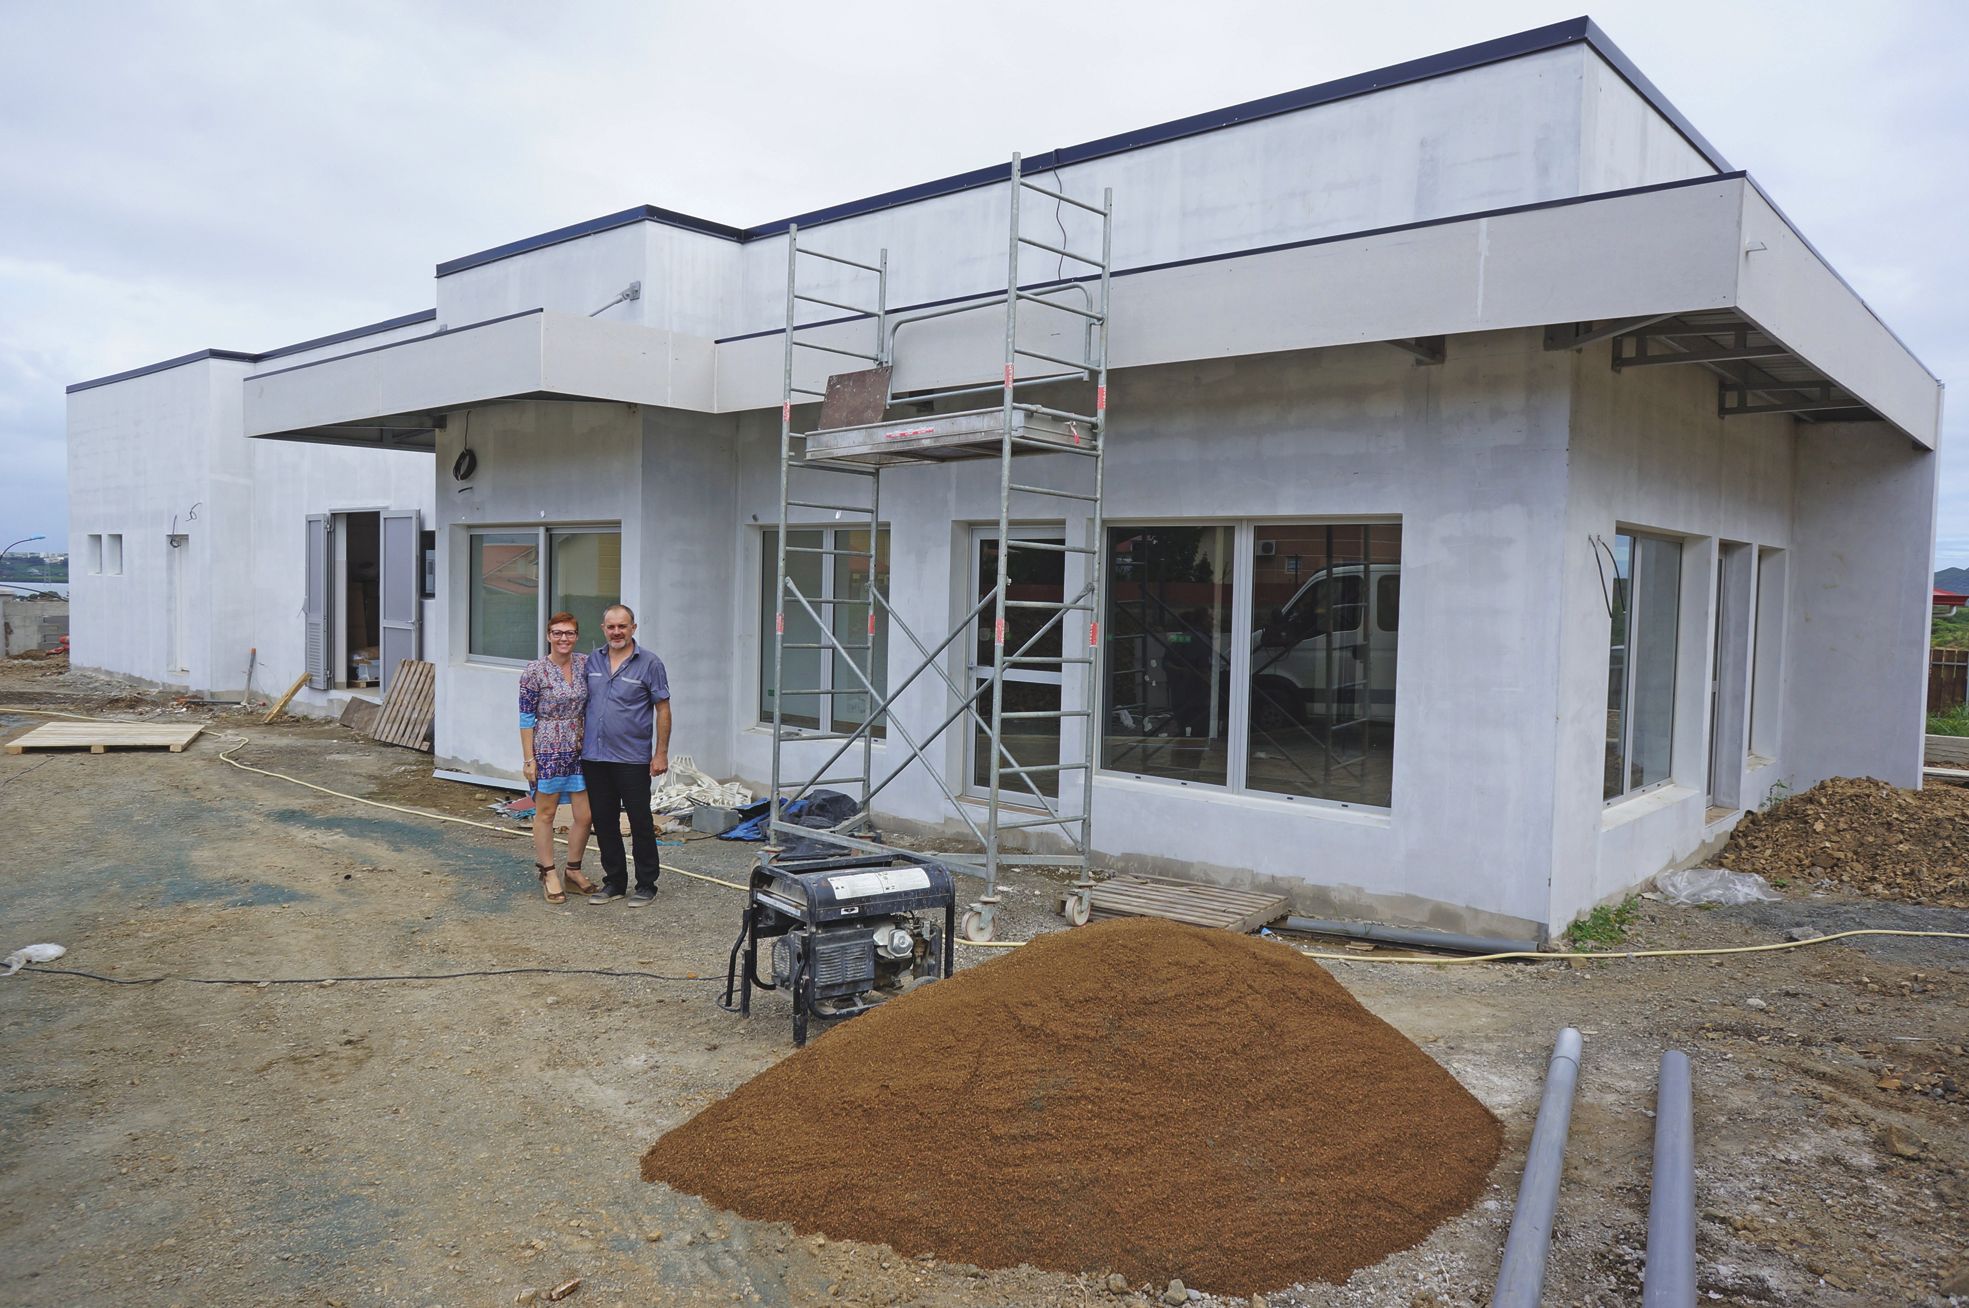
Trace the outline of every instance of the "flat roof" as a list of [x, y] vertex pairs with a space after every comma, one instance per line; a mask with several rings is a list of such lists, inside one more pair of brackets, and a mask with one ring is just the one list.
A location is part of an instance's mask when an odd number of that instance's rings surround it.
[[129, 370], [68, 385], [64, 392], [70, 394], [135, 378], [210, 359], [250, 363], [258, 363], [421, 323], [436, 321], [435, 308], [423, 310], [258, 353], [218, 349], [206, 349]]
[[[1590, 18], [1583, 16], [1426, 57], [1025, 157], [1024, 168], [1035, 174], [1530, 55], [1579, 43], [1592, 48], [1719, 172], [1732, 172], [1731, 165]], [[435, 275], [441, 277], [623, 226], [649, 221], [740, 243], [780, 235], [792, 224], [808, 227], [1008, 181], [1010, 161], [740, 229], [652, 205], [641, 205], [438, 263]]]

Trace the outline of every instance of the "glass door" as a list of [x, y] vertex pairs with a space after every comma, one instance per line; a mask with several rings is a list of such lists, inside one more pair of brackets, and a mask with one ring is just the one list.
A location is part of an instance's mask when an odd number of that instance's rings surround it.
[[[1005, 713], [1060, 711], [1063, 639], [1056, 610], [1018, 608], [1008, 610], [1005, 637]], [[1008, 600], [1064, 604], [1064, 552], [1013, 548], [1008, 563]], [[1013, 760], [1021, 767], [1056, 765], [1060, 762], [1060, 718], [1011, 719], [1003, 723], [1002, 739]], [[988, 722], [994, 706], [990, 683], [993, 670], [994, 606], [987, 605], [973, 622], [968, 673], [978, 715]], [[973, 600], [987, 596], [996, 582], [1000, 545], [995, 526], [973, 533]], [[990, 753], [988, 732], [971, 719], [966, 793], [986, 795], [990, 780]], [[1003, 799], [1016, 804], [1022, 795], [1031, 803], [1033, 789], [1048, 797], [1058, 796], [1057, 770], [1018, 776], [1001, 776], [1000, 788]], [[1014, 539], [1065, 544], [1061, 528], [1014, 528]], [[1014, 658], [1039, 662], [1008, 663]]]

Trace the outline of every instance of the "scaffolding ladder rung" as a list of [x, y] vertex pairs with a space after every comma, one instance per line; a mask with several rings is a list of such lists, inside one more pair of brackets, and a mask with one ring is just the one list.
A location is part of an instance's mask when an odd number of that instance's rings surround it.
[[1066, 604], [1044, 601], [1006, 600], [1004, 607], [1022, 609], [1039, 609], [1062, 612], [1075, 611], [1092, 611], [1092, 606], [1084, 604]]
[[783, 691], [785, 698], [849, 696], [861, 696], [867, 693], [861, 690], [849, 688], [813, 689], [796, 688]]
[[1084, 264], [1097, 269], [1105, 267], [1105, 260], [1092, 258], [1063, 247], [1050, 244], [1037, 239], [1021, 235], [1017, 237], [1019, 243], [1032, 246], [1064, 257], [1073, 259]]
[[1004, 661], [1007, 666], [1045, 666], [1082, 665], [1094, 662], [1092, 658], [1085, 656], [1070, 656], [1066, 657], [1052, 656], [1008, 656]]
[[1077, 824], [1082, 821], [1081, 817], [1060, 815], [1034, 819], [1006, 822], [1002, 821], [996, 824], [999, 831], [1047, 826], [1068, 826]]
[[1015, 492], [1033, 493], [1086, 502], [1094, 502], [1098, 497], [1090, 493], [1026, 484], [1012, 483], [1009, 489]]
[[[863, 733], [857, 732], [834, 733], [793, 727], [785, 729], [777, 739], [784, 741], [809, 742], [846, 741], [860, 739]], [[803, 782], [782, 783], [782, 789], [808, 784]]]
[[878, 274], [884, 272], [881, 267], [816, 250], [796, 246], [796, 253], [858, 268]]
[[814, 350], [863, 360], [878, 365], [882, 362], [879, 355], [809, 342], [796, 340], [793, 344], [799, 348]]
[[1059, 542], [1042, 541], [1008, 538], [1004, 543], [1011, 548], [1024, 548], [1048, 552], [1065, 553], [1092, 554], [1096, 552], [1094, 548], [1070, 545]]
[[[808, 459], [803, 456], [798, 466], [807, 469], [874, 479], [879, 475], [879, 469], [871, 466], [840, 462], [824, 459]], [[793, 433], [803, 439], [811, 433]]]
[[[875, 511], [872, 506], [860, 506], [789, 499], [785, 503], [790, 507], [797, 507], [864, 514], [871, 514]], [[794, 524], [796, 530], [799, 525]]]
[[879, 316], [880, 310], [831, 300], [816, 296], [796, 292], [793, 298], [797, 301], [827, 306], [868, 317]]
[[866, 651], [871, 647], [865, 644], [853, 645], [839, 645], [831, 643], [806, 643], [784, 642], [782, 647], [787, 650], [827, 650]]
[[1014, 347], [1014, 353], [1020, 356], [1039, 359], [1058, 364], [1066, 368], [1086, 371], [1090, 366], [1087, 362], [1073, 360], [1022, 347]]
[[1056, 409], [1032, 403], [1021, 403], [1015, 406], [1030, 413], [1053, 417], [1066, 421], [1085, 424], [1091, 427], [1098, 427], [1101, 421], [1099, 417], [1071, 411]]
[[853, 774], [832, 777], [816, 778], [808, 781], [793, 783], [782, 783], [781, 789], [810, 789], [816, 787], [829, 785], [866, 784], [868, 779], [860, 774]]
[[797, 386], [789, 388], [792, 393], [802, 395], [824, 398], [825, 392]]
[[[1002, 394], [1004, 388], [1001, 381], [972, 386], [899, 394], [890, 398], [893, 404], [922, 404], [942, 399], [984, 394]], [[1027, 386], [1088, 379], [1089, 373], [1084, 367], [1076, 367], [1072, 372], [1015, 378], [1015, 385]]]
[[1013, 436], [1009, 438], [1013, 445], [1059, 454], [1091, 457], [1098, 453], [1093, 441], [1080, 445], [1063, 445], [1054, 440], [1017, 436]]
[[1104, 318], [1098, 313], [1062, 303], [1050, 297], [1020, 290], [1015, 292], [1017, 298], [1038, 304], [1045, 307], [1070, 313], [1096, 323], [1105, 322]]
[[1001, 720], [1055, 720], [1073, 717], [1090, 717], [1088, 710], [1049, 710], [1047, 711], [1026, 711], [1004, 712], [999, 713]]
[[1105, 218], [1107, 212], [1098, 206], [1035, 183], [1021, 176], [1020, 182], [1021, 186], [1062, 202], [1070, 204]]
[[1000, 776], [1011, 774], [1028, 775], [1084, 770], [1091, 765], [1079, 763], [1057, 763], [1052, 764], [1025, 766], [1000, 766]]

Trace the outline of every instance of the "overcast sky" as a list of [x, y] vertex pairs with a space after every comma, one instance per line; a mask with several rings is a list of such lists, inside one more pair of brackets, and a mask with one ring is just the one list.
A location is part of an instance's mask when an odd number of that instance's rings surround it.
[[[115, 3], [0, 0], [0, 543], [38, 533], [65, 543], [64, 385], [207, 347], [258, 351], [431, 306], [436, 262], [645, 201], [740, 226], [1317, 82], [1588, 13], [1736, 167], [1748, 169], [1852, 285], [1945, 383], [1969, 378], [1969, 78], [1969, 4], [1604, 0], [1340, 3], [1130, 0], [1123, 3], [557, 3]], [[1956, 398], [1945, 425], [1938, 565], [1969, 564], [1969, 404]]]

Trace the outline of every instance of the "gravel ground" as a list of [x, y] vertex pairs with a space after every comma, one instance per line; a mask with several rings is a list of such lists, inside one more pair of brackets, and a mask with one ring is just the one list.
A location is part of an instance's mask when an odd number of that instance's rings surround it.
[[[581, 1276], [572, 1304], [1125, 1304], [1164, 1287], [1109, 1292], [1105, 1276], [961, 1267], [743, 1221], [637, 1177], [637, 1158], [655, 1138], [791, 1051], [784, 1002], [768, 994], [744, 1023], [715, 1004], [738, 913], [734, 892], [679, 870], [741, 880], [752, 848], [709, 840], [667, 849], [662, 897], [650, 911], [542, 904], [522, 839], [378, 810], [228, 767], [216, 756], [243, 737], [240, 760], [350, 792], [481, 819], [494, 794], [430, 780], [428, 757], [363, 742], [338, 726], [216, 716], [188, 752], [0, 756], [0, 823], [15, 842], [0, 883], [10, 941], [61, 941], [71, 966], [127, 979], [159, 975], [281, 979], [538, 966], [637, 969], [673, 980], [553, 974], [424, 982], [127, 987], [29, 972], [0, 985], [0, 1304], [501, 1305]], [[1711, 959], [1492, 966], [1332, 965], [1342, 983], [1447, 1068], [1506, 1123], [1505, 1153], [1482, 1200], [1421, 1243], [1335, 1286], [1304, 1286], [1267, 1296], [1275, 1305], [1472, 1305], [1487, 1302], [1554, 1031], [1572, 1023], [1587, 1037], [1546, 1302], [1613, 1306], [1637, 1301], [1645, 1227], [1654, 1070], [1663, 1047], [1688, 1049], [1695, 1064], [1700, 1276], [1705, 1303], [1941, 1306], [1950, 1278], [1969, 1280], [1968, 944], [1895, 940]], [[1644, 904], [1629, 941], [1652, 948], [1762, 943], [1797, 925], [1969, 930], [1969, 912], [1800, 894], [1777, 903], [1705, 911]], [[0, 700], [80, 711], [122, 692], [84, 677], [0, 664]], [[1059, 928], [1046, 881], [1026, 880], [1009, 897], [1007, 936]], [[898, 1160], [975, 1184], [971, 1158]], [[0, 736], [38, 722], [0, 709]]]

